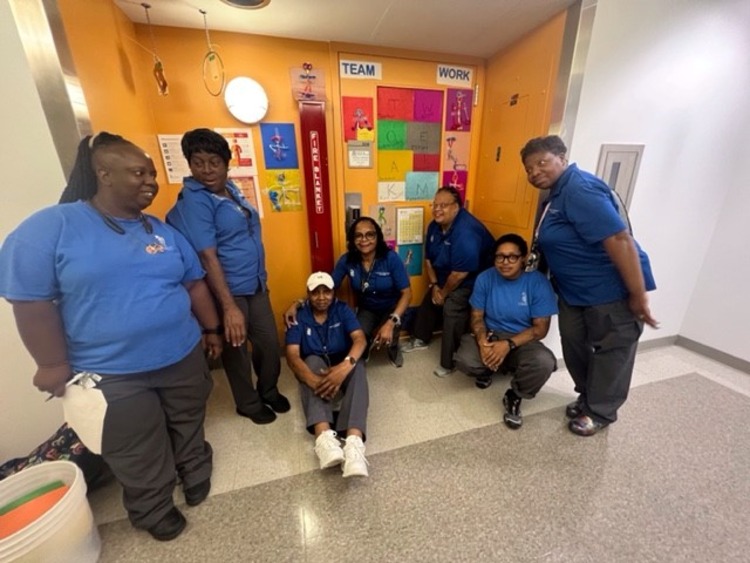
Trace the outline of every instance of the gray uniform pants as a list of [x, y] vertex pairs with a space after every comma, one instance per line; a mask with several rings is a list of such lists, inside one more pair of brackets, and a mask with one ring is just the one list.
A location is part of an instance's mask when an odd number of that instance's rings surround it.
[[427, 291], [417, 311], [416, 318], [412, 335], [425, 342], [430, 342], [433, 332], [439, 325], [442, 317], [442, 333], [440, 366], [447, 369], [453, 369], [454, 365], [453, 357], [460, 344], [461, 338], [468, 330], [470, 311], [469, 299], [472, 290], [468, 288], [458, 288], [451, 292], [446, 299], [443, 306], [433, 305], [431, 297], [431, 290]]
[[[534, 341], [519, 347], [507, 355], [503, 363], [495, 373], [511, 373], [511, 387], [519, 397], [527, 399], [534, 398], [556, 368], [556, 360], [553, 353], [540, 342]], [[475, 336], [467, 334], [462, 337], [459, 349], [455, 356], [456, 367], [461, 371], [469, 375], [478, 376], [490, 371], [482, 362]], [[499, 333], [499, 340], [515, 336], [510, 333]]]
[[[340, 389], [342, 396], [341, 407], [336, 422], [335, 429], [340, 435], [345, 435], [347, 429], [356, 428], [366, 435], [367, 414], [369, 405], [369, 392], [364, 363], [360, 361], [354, 367], [343, 383]], [[312, 433], [315, 424], [323, 422], [334, 423], [333, 402], [318, 397], [307, 385], [300, 383], [300, 390], [301, 400], [306, 419], [307, 430]], [[318, 356], [312, 355], [303, 360], [315, 374], [328, 367], [324, 359]]]
[[632, 313], [625, 300], [595, 306], [581, 307], [569, 305], [559, 298], [559, 324], [563, 353], [567, 368], [575, 384], [575, 389], [579, 394], [583, 412], [599, 422], [611, 423], [617, 421], [617, 411], [627, 399], [631, 381], [638, 341], [644, 326]]
[[205, 406], [213, 384], [200, 344], [181, 361], [161, 369], [141, 373], [103, 377], [98, 385], [107, 402], [102, 441], [102, 455], [123, 488], [123, 502], [131, 522], [137, 528], [150, 528], [162, 519], [174, 505], [172, 495], [178, 474], [186, 489], [210, 478], [212, 470], [212, 450], [204, 436]]
[[[388, 318], [392, 311], [379, 313], [369, 310], [359, 308], [357, 312], [357, 318], [367, 338], [367, 348], [364, 357], [369, 359], [370, 348], [374, 339], [375, 332]], [[396, 326], [393, 330], [392, 342], [389, 347], [392, 354], [398, 349], [399, 345], [400, 326]]]
[[[274, 401], [278, 393], [277, 384], [281, 368], [279, 340], [268, 291], [260, 291], [254, 295], [242, 296], [234, 296], [234, 301], [245, 316], [247, 337], [252, 346], [251, 355], [245, 345], [234, 347], [225, 343], [222, 355], [222, 363], [230, 385], [235, 403], [238, 409], [247, 412], [260, 410], [263, 399]], [[252, 369], [254, 367], [257, 377], [257, 391], [253, 384]]]

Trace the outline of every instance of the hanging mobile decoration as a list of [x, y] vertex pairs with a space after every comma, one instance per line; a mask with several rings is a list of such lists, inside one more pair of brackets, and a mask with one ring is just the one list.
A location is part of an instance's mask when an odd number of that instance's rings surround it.
[[153, 71], [153, 75], [156, 81], [159, 94], [163, 96], [168, 95], [169, 91], [168, 83], [165, 77], [164, 67], [162, 62], [156, 53], [156, 46], [151, 22], [149, 14], [150, 4], [143, 2], [141, 5], [145, 11], [147, 23], [150, 35], [152, 49], [151, 53], [154, 61]]
[[211, 42], [207, 24], [206, 11], [198, 9], [203, 16], [208, 50], [204, 56], [202, 69], [204, 86], [211, 95], [217, 97], [222, 94], [225, 84], [225, 75], [223, 62], [219, 54], [215, 49]]

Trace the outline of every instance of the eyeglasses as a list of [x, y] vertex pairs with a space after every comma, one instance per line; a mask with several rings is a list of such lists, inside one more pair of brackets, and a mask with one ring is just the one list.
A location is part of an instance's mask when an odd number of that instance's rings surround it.
[[511, 264], [516, 264], [521, 257], [521, 255], [515, 254], [496, 254], [494, 257], [495, 262], [502, 263], [507, 262]]
[[455, 204], [455, 202], [451, 202], [449, 203], [432, 203], [431, 206], [434, 209], [438, 209], [443, 210], [450, 206]]
[[375, 240], [377, 237], [377, 233], [374, 231], [369, 231], [362, 233], [363, 232], [358, 232], [354, 234], [354, 240]]

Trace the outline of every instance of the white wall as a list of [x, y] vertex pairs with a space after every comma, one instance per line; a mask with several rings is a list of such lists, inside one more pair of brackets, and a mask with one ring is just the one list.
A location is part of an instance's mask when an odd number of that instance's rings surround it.
[[[0, 168], [3, 172], [2, 183], [2, 204], [0, 208], [0, 242], [24, 218], [38, 208], [55, 203], [64, 185], [64, 177], [31, 75], [8, 2], [2, 1], [0, 5], [0, 69], [0, 121], [3, 133], [0, 137]], [[45, 395], [38, 392], [31, 382], [35, 367], [18, 337], [9, 304], [0, 299], [0, 433], [0, 463], [10, 458], [26, 454], [52, 434], [62, 423], [62, 410], [58, 401], [44, 402]]]
[[644, 340], [679, 334], [750, 361], [750, 340], [745, 319], [750, 315], [750, 300], [746, 289], [750, 275], [750, 255], [746, 241], [750, 219], [748, 133], [750, 122], [750, 3], [745, 0], [599, 0], [585, 72], [582, 97], [570, 152], [571, 159], [587, 170], [595, 171], [601, 143], [642, 143], [646, 146], [630, 210], [635, 236], [651, 257], [658, 288], [651, 296], [652, 311], [661, 322], [661, 330], [646, 329]]

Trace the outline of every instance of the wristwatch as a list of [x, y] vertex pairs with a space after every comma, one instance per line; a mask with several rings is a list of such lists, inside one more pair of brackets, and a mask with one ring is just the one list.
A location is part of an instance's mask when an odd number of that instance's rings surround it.
[[512, 339], [509, 338], [505, 340], [507, 342], [509, 346], [509, 350], [512, 351], [516, 349], [517, 349], [517, 345], [515, 343]]
[[349, 355], [345, 357], [344, 360], [349, 362], [352, 366], [357, 364], [357, 359], [354, 357]]
[[401, 319], [399, 315], [395, 313], [393, 313], [387, 318], [392, 321], [393, 321], [396, 326], [400, 326], [401, 324]]

